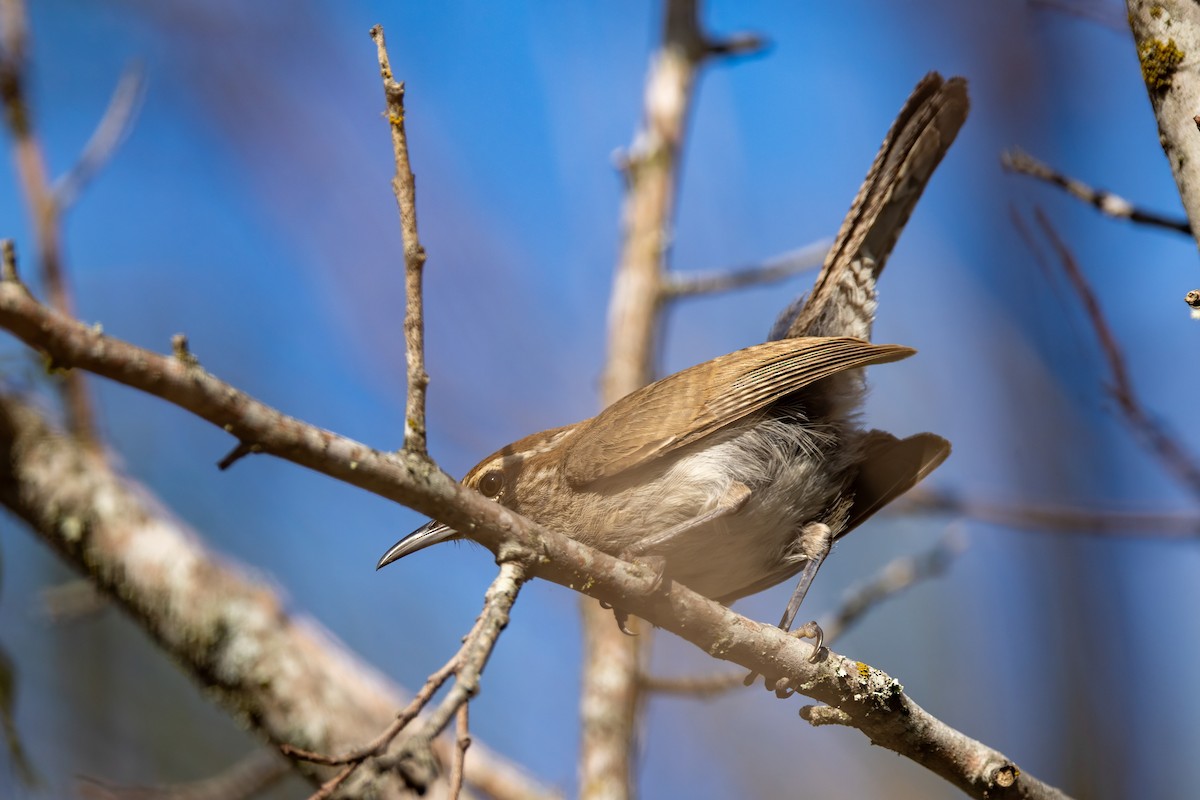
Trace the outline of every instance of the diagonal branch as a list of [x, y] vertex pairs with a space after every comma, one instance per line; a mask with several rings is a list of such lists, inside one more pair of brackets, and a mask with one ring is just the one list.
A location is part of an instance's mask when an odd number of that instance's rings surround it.
[[1012, 150], [1001, 155], [1001, 163], [1006, 170], [1038, 179], [1056, 186], [1108, 216], [1141, 224], [1163, 228], [1191, 236], [1193, 231], [1187, 220], [1140, 209], [1129, 201], [1108, 191], [1096, 189], [1074, 178], [1056, 170], [1043, 162], [1020, 150]]
[[[829, 652], [814, 664], [814, 649], [770, 625], [752, 621], [674, 582], [656, 590], [657, 579], [645, 571], [536, 524], [458, 483], [424, 459], [405, 452], [382, 452], [287, 416], [208, 374], [197, 365], [147, 351], [97, 331], [41, 305], [12, 281], [0, 283], [0, 325], [63, 365], [83, 368], [170, 401], [273, 454], [416, 509], [464, 532], [506, 561], [530, 559], [531, 573], [620, 607], [687, 640], [712, 655], [802, 690], [808, 697], [840, 709], [839, 720], [862, 731], [873, 742], [914, 760], [974, 797], [989, 797], [1006, 787], [1012, 797], [1061, 798], [1061, 793], [1018, 768], [1007, 757], [941, 722], [911, 700], [897, 681], [872, 667]], [[211, 636], [192, 637], [171, 618], [187, 605], [200, 605], [206, 621], [241, 636], [278, 632], [299, 635], [276, 605], [250, 615], [255, 627], [224, 625], [227, 614], [249, 614], [245, 606], [227, 606], [231, 595], [262, 597], [257, 586], [219, 585], [207, 562], [189, 551], [160, 565], [122, 564], [117, 557], [146, 553], [148, 548], [128, 547], [127, 537], [144, 531], [149, 523], [103, 528], [91, 517], [66, 514], [62, 462], [71, 445], [25, 417], [0, 426], [1, 440], [11, 440], [13, 458], [0, 463], [19, 464], [25, 451], [44, 452], [43, 473], [0, 481], [0, 499], [28, 520], [65, 558], [82, 567], [101, 570], [96, 579], [119, 598], [131, 596], [120, 580], [143, 580], [180, 571], [194, 579], [179, 587], [152, 587], [133, 609], [157, 638], [180, 649], [197, 648], [191, 660], [225, 694], [253, 685], [261, 691], [238, 698], [261, 706], [248, 716], [256, 721], [269, 717], [284, 730], [293, 730], [285, 717], [298, 709], [272, 707], [263, 700], [280, 690], [269, 681], [264, 689], [256, 663], [248, 674], [235, 670], [241, 662], [230, 663], [227, 641], [214, 651]], [[332, 717], [340, 727], [371, 714], [370, 730], [379, 730], [379, 705], [362, 708], [362, 679], [328, 680], [312, 674], [306, 660], [304, 676], [329, 691], [348, 694], [337, 701], [346, 707]], [[205, 594], [192, 598], [174, 593], [203, 584]], [[67, 467], [90, 479], [92, 463]], [[134, 509], [127, 516], [145, 521], [145, 512]], [[330, 735], [309, 730], [310, 741]], [[117, 492], [110, 479], [100, 491]], [[333, 751], [320, 742], [309, 750]], [[362, 741], [366, 736], [345, 736], [346, 741]], [[55, 495], [35, 498], [34, 489]]]

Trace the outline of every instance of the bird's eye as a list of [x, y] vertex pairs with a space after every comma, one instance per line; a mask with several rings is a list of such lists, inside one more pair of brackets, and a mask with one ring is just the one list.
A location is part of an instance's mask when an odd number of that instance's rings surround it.
[[502, 475], [499, 471], [493, 470], [486, 473], [480, 478], [479, 485], [479, 491], [484, 495], [490, 498], [494, 498], [499, 495], [504, 485], [504, 480]]

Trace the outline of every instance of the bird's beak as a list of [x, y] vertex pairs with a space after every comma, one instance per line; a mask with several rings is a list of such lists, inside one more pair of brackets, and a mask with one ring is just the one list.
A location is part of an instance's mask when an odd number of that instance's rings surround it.
[[431, 520], [396, 543], [382, 556], [377, 565], [377, 570], [407, 555], [435, 544], [452, 539], [458, 538], [459, 534], [448, 526], [434, 520]]

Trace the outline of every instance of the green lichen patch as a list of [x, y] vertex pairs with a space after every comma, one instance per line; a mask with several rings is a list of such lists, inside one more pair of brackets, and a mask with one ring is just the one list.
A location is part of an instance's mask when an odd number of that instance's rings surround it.
[[1184, 59], [1184, 53], [1173, 40], [1152, 39], [1143, 42], [1139, 49], [1139, 58], [1145, 83], [1149, 90], [1154, 93], [1163, 93], [1171, 87], [1173, 76]]

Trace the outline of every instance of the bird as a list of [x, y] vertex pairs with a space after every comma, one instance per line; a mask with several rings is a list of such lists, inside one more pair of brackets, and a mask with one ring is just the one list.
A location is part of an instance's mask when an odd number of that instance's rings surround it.
[[[876, 282], [921, 193], [965, 121], [969, 105], [965, 80], [930, 73], [919, 82], [889, 131], [809, 293], [781, 313], [767, 341], [695, 365], [629, 393], [590, 419], [529, 435], [490, 454], [466, 474], [461, 483], [539, 523], [607, 553], [651, 566], [659, 575], [725, 604], [801, 575], [779, 625], [788, 631], [809, 586], [834, 543], [932, 472], [950, 453], [950, 442], [930, 432], [902, 438], [860, 426], [859, 415], [866, 392], [864, 367], [901, 360], [916, 353], [911, 347], [870, 342], [876, 307]], [[377, 569], [431, 545], [465, 537], [435, 519], [397, 542], [379, 560]]]

